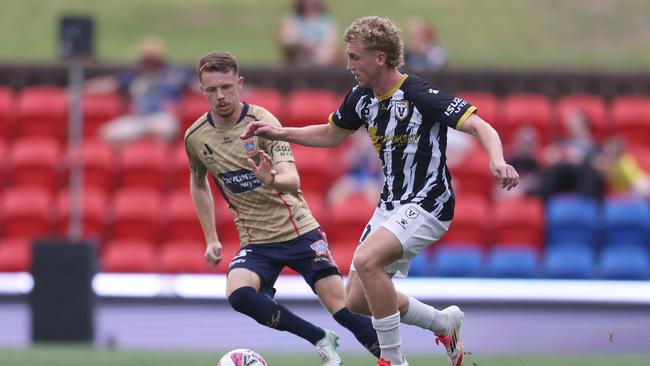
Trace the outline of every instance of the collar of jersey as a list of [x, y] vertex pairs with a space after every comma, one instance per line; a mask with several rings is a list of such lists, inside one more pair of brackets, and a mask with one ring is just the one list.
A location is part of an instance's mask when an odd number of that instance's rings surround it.
[[[238, 120], [235, 124], [237, 124], [241, 122], [246, 116], [248, 112], [249, 108], [249, 104], [245, 102], [243, 102], [243, 107], [240, 116]], [[208, 121], [212, 126], [216, 128], [216, 126], [212, 117], [211, 112], [212, 111], [208, 111], [207, 116]]]
[[385, 100], [389, 98], [402, 86], [403, 82], [407, 79], [408, 75], [409, 74], [403, 74], [399, 81], [398, 82], [389, 92], [385, 94], [380, 96], [375, 96], [380, 100]]

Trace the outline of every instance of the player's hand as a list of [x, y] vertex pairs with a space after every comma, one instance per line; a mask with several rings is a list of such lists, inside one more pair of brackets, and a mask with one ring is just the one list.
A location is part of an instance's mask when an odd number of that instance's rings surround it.
[[252, 158], [248, 158], [248, 165], [253, 171], [256, 177], [264, 184], [268, 186], [273, 186], [277, 172], [273, 167], [273, 162], [271, 158], [268, 154], [263, 151], [259, 151], [259, 158], [260, 162], [258, 166]]
[[490, 168], [494, 177], [498, 180], [502, 188], [508, 190], [508, 191], [514, 188], [518, 185], [519, 176], [515, 169], [510, 165], [504, 162], [498, 163], [490, 163]]
[[258, 136], [270, 140], [275, 140], [279, 139], [282, 135], [282, 130], [272, 126], [264, 122], [260, 121], [251, 121], [248, 125], [246, 130], [240, 135], [240, 139], [245, 139], [249, 138], [253, 136]]
[[208, 263], [213, 266], [217, 266], [221, 262], [222, 258], [222, 243], [218, 242], [209, 243], [207, 244], [205, 254], [205, 258]]

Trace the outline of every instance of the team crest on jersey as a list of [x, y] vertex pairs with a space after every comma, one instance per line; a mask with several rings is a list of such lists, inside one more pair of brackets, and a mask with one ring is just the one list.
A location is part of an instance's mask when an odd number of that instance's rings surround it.
[[326, 241], [322, 240], [318, 240], [310, 245], [310, 246], [315, 253], [316, 257], [314, 260], [316, 262], [323, 261], [327, 261], [331, 262], [330, 253], [328, 249], [328, 246]]
[[257, 151], [256, 140], [253, 138], [249, 138], [244, 141], [245, 149], [248, 156], [252, 156], [256, 155]]
[[403, 121], [406, 119], [409, 114], [409, 102], [406, 100], [397, 100], [394, 105], [395, 111], [395, 115], [398, 120]]
[[405, 215], [406, 217], [410, 219], [412, 219], [416, 218], [419, 214], [418, 210], [412, 207], [410, 207], [406, 210]]

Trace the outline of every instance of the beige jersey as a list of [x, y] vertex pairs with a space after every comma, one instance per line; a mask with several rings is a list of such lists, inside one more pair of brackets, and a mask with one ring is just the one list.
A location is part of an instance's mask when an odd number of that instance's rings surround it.
[[244, 104], [242, 115], [236, 124], [225, 127], [216, 126], [209, 112], [202, 116], [185, 132], [185, 147], [189, 158], [191, 174], [196, 177], [201, 178], [208, 173], [213, 177], [234, 216], [242, 247], [249, 244], [285, 242], [320, 226], [312, 215], [301, 192], [280, 192], [261, 183], [247, 164], [248, 156], [256, 153], [258, 149], [266, 152], [272, 159], [274, 163], [283, 162], [294, 162], [294, 156], [288, 143], [280, 141], [272, 141], [256, 137], [244, 141], [239, 138], [251, 121], [257, 120], [264, 121], [276, 126], [280, 126], [279, 121], [269, 112], [260, 106]]

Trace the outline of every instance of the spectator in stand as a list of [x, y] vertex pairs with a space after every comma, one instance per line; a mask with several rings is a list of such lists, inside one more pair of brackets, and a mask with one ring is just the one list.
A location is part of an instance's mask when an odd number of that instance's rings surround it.
[[286, 63], [290, 65], [306, 67], [315, 66], [333, 66], [337, 61], [338, 48], [337, 41], [337, 28], [335, 20], [327, 13], [323, 0], [296, 0], [292, 14], [284, 18], [281, 25], [279, 35], [279, 41]]
[[603, 143], [602, 152], [596, 159], [596, 166], [603, 174], [607, 179], [609, 188], [612, 193], [623, 195], [629, 195], [650, 198], [650, 178], [647, 172], [642, 169], [632, 154], [627, 151], [624, 141], [620, 138], [615, 136], [609, 138]]
[[547, 167], [542, 176], [540, 188], [540, 195], [545, 200], [555, 193], [564, 192], [576, 192], [597, 199], [601, 199], [604, 192], [604, 185], [603, 178], [594, 166], [594, 158], [599, 152], [599, 148], [593, 137], [590, 124], [583, 110], [575, 109], [566, 121], [567, 137], [556, 141], [549, 145], [544, 153]]
[[335, 204], [349, 199], [350, 194], [362, 194], [371, 202], [378, 202], [380, 195], [379, 187], [383, 184], [383, 175], [381, 162], [373, 145], [365, 130], [360, 130], [352, 135], [351, 142], [343, 153], [343, 163], [345, 171], [343, 175], [337, 180], [327, 194], [327, 200], [329, 204]]
[[540, 178], [542, 168], [540, 160], [541, 149], [538, 132], [530, 126], [522, 126], [514, 132], [512, 141], [506, 149], [506, 158], [519, 173], [519, 183], [518, 188], [510, 191], [497, 191], [501, 194], [510, 195], [530, 195], [534, 194], [539, 190]]
[[405, 55], [406, 64], [411, 69], [418, 72], [429, 71], [439, 71], [447, 67], [448, 55], [447, 49], [439, 42], [436, 32], [432, 26], [422, 19], [418, 17], [412, 18], [408, 21], [408, 43]]
[[130, 141], [147, 137], [168, 142], [172, 141], [177, 137], [179, 130], [179, 123], [176, 116], [177, 105], [184, 91], [195, 84], [192, 74], [183, 68], [169, 64], [167, 60], [165, 45], [159, 40], [155, 38], [147, 38], [138, 47], [139, 53], [138, 60], [135, 66], [118, 74], [92, 79], [87, 82], [86, 87], [87, 93], [103, 93], [119, 91], [129, 98], [129, 113], [107, 122], [100, 129], [99, 133], [102, 140], [114, 144], [122, 144]]

